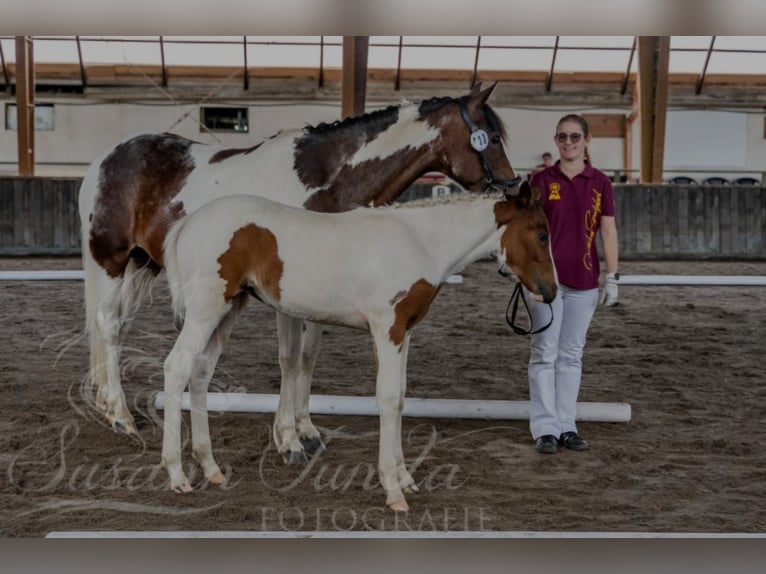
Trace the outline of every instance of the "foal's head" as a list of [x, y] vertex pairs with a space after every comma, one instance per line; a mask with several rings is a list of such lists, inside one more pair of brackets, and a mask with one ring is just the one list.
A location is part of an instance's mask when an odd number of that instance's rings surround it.
[[439, 170], [444, 172], [466, 189], [479, 192], [487, 190], [515, 192], [521, 181], [512, 168], [505, 149], [506, 131], [501, 119], [487, 103], [496, 83], [482, 91], [478, 83], [469, 95], [458, 98], [439, 98], [423, 102], [420, 107], [421, 116], [425, 121], [441, 130], [442, 136], [435, 144], [444, 163]]
[[507, 225], [501, 237], [501, 252], [499, 256], [502, 263], [509, 267], [527, 288], [531, 292], [542, 297], [543, 301], [547, 303], [554, 299], [557, 289], [556, 277], [550, 249], [548, 220], [539, 201], [540, 193], [539, 187], [532, 190], [525, 180], [519, 187], [519, 193], [513, 196], [509, 196], [495, 204], [495, 216], [498, 226]]

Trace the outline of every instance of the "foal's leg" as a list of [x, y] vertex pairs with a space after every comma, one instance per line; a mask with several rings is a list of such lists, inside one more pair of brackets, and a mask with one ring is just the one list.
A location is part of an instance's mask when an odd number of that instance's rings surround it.
[[297, 432], [295, 415], [297, 402], [296, 398], [300, 359], [302, 331], [303, 321], [276, 312], [279, 347], [279, 358], [281, 373], [280, 396], [274, 424], [273, 434], [277, 449], [287, 463], [308, 463], [307, 458]]
[[396, 433], [397, 437], [396, 448], [397, 475], [399, 483], [405, 494], [418, 493], [418, 489], [413, 478], [407, 469], [404, 459], [402, 444], [402, 413], [406, 395], [407, 379], [407, 364], [410, 339], [410, 333], [407, 333], [401, 348], [400, 382], [401, 394], [401, 400], [397, 420], [397, 429]]
[[403, 458], [401, 454], [401, 415], [404, 397], [402, 392], [403, 388], [401, 377], [406, 356], [402, 354], [402, 349], [392, 343], [389, 337], [388, 329], [373, 329], [372, 331], [376, 349], [378, 368], [376, 384], [376, 398], [380, 414], [379, 455], [378, 465], [381, 483], [387, 495], [386, 504], [394, 511], [407, 511], [409, 507], [405, 499], [400, 481], [403, 477], [411, 485], [412, 479], [408, 476], [400, 477], [400, 465], [403, 466]]
[[312, 456], [318, 454], [326, 448], [319, 432], [311, 421], [309, 408], [310, 392], [313, 374], [319, 351], [323, 328], [320, 324], [304, 322], [303, 326], [301, 352], [294, 404], [296, 425], [298, 435], [305, 452]]
[[[181, 399], [183, 391], [191, 379], [195, 366], [206, 348], [213, 332], [218, 325], [219, 320], [203, 323], [198, 322], [187, 315], [181, 332], [173, 348], [164, 363], [165, 382], [164, 387], [166, 398], [163, 432], [162, 463], [170, 475], [170, 488], [177, 492], [190, 492], [192, 488], [182, 468], [181, 429]], [[190, 390], [194, 396], [200, 389], [196, 386]], [[199, 404], [199, 397], [194, 397], [195, 404]]]
[[190, 387], [190, 396], [193, 457], [199, 462], [203, 469], [204, 475], [212, 484], [222, 484], [225, 479], [213, 457], [209, 428], [209, 422], [207, 408], [207, 393], [209, 384], [221, 353], [228, 340], [232, 328], [241, 306], [238, 302], [224, 318], [211, 336], [203, 353], [197, 360], [191, 376]]

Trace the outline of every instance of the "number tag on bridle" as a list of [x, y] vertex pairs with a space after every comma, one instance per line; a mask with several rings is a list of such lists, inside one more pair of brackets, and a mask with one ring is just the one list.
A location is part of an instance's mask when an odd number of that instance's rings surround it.
[[476, 152], [481, 152], [488, 148], [489, 140], [487, 132], [481, 129], [477, 129], [471, 133], [470, 137], [471, 145]]

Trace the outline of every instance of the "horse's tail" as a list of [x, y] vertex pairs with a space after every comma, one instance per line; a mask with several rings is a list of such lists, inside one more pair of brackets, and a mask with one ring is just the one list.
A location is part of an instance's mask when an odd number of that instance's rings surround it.
[[103, 289], [105, 270], [99, 266], [93, 257], [90, 248], [90, 220], [98, 188], [98, 166], [101, 162], [96, 162], [84, 177], [80, 187], [78, 199], [81, 225], [81, 250], [84, 275], [85, 330], [89, 337], [90, 355], [90, 376], [92, 384], [98, 388], [106, 385], [107, 378], [106, 365], [106, 350], [99, 330], [97, 318], [100, 303], [105, 295]]
[[168, 231], [164, 243], [164, 249], [165, 267], [169, 289], [171, 294], [174, 317], [176, 325], [179, 330], [183, 320], [185, 309], [185, 304], [183, 288], [183, 279], [178, 262], [178, 256], [177, 243], [187, 217], [183, 217], [172, 225]]

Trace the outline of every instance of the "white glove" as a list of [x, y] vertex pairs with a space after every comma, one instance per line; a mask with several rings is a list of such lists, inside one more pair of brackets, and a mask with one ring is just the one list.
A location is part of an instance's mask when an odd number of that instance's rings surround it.
[[601, 303], [607, 307], [617, 304], [619, 287], [619, 273], [607, 273], [601, 297]]

